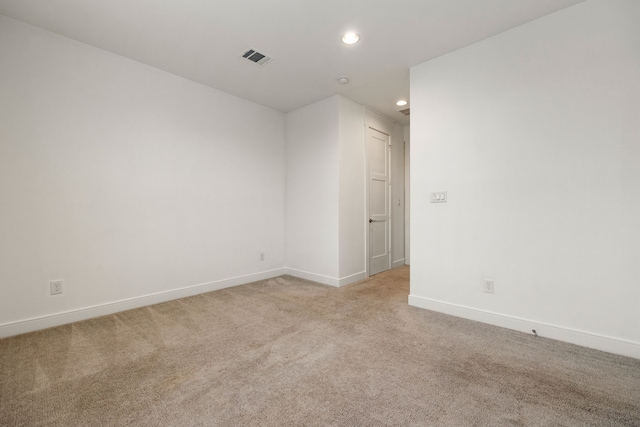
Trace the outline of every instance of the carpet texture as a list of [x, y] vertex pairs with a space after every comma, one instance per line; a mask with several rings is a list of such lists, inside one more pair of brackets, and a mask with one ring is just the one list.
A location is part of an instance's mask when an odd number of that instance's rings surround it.
[[640, 361], [410, 307], [407, 303], [410, 270], [405, 266], [344, 288], [336, 289], [285, 276], [0, 340], [0, 426], [290, 426], [388, 426], [640, 426]]

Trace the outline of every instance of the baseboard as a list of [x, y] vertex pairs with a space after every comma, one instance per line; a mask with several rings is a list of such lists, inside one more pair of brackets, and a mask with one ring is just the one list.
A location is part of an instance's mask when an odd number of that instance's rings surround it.
[[472, 320], [531, 334], [534, 328], [539, 336], [541, 336], [582, 346], [633, 358], [640, 359], [640, 343], [614, 338], [526, 319], [480, 310], [473, 308], [444, 302], [432, 299], [411, 295], [409, 295], [409, 305]]
[[299, 278], [331, 286], [336, 287], [340, 287], [340, 279], [300, 270], [291, 268], [286, 268], [286, 274]]
[[291, 268], [286, 268], [286, 274], [303, 279], [335, 287], [340, 287], [366, 279], [366, 273], [365, 271], [340, 278], [336, 278]]
[[341, 287], [366, 279], [366, 273], [367, 272], [363, 271], [362, 272], [354, 274], [349, 276], [343, 277], [339, 279], [339, 286]]
[[405, 259], [400, 259], [402, 260], [393, 261], [391, 267], [392, 269], [406, 265], [405, 264]]
[[273, 270], [190, 286], [182, 288], [127, 299], [44, 316], [7, 323], [0, 325], [0, 338], [8, 337], [88, 319], [155, 304], [186, 297], [276, 277], [285, 274], [285, 268]]

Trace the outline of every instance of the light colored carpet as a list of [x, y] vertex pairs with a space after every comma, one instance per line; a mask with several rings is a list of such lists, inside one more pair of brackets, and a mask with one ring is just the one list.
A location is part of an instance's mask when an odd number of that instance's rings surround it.
[[0, 341], [0, 425], [5, 426], [125, 426], [220, 426], [258, 425], [262, 426], [315, 425], [349, 426], [404, 425], [471, 426], [640, 426], [640, 361], [409, 307], [407, 303], [409, 269], [405, 267], [372, 277], [368, 281], [337, 289], [286, 276], [10, 338]]

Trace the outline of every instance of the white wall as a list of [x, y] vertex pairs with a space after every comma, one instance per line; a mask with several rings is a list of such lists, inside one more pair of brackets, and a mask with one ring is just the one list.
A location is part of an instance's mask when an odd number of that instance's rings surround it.
[[[421, 218], [412, 225], [411, 304], [530, 332], [534, 327], [538, 334], [640, 358], [640, 156], [640, 25], [640, 2], [629, 0], [590, 0], [411, 69], [411, 99], [412, 105], [411, 148], [412, 218]], [[448, 204], [429, 204], [428, 191], [448, 190]], [[481, 284], [486, 277], [495, 280], [495, 294], [483, 293]]]
[[287, 165], [286, 216], [286, 233], [287, 273], [332, 286], [342, 286], [366, 277], [365, 240], [365, 165], [363, 107], [341, 96], [337, 95], [286, 114]]
[[290, 274], [327, 284], [337, 285], [339, 271], [339, 98], [335, 96], [291, 112], [286, 115], [286, 258]]
[[[284, 212], [285, 154], [283, 114], [89, 46], [0, 16], [0, 259], [0, 336], [8, 335], [176, 297], [281, 274], [284, 266]], [[49, 280], [64, 279], [64, 294], [49, 296]], [[260, 252], [266, 253], [266, 261], [259, 262]], [[206, 286], [179, 290], [201, 284]]]
[[404, 146], [404, 127], [394, 123], [391, 147], [391, 206], [392, 228], [391, 232], [392, 246], [392, 266], [393, 268], [405, 265], [405, 194], [404, 163], [405, 159]]
[[403, 134], [405, 145], [404, 161], [405, 171], [405, 175], [404, 179], [405, 185], [404, 191], [405, 197], [405, 264], [410, 266], [410, 126], [405, 126], [403, 130]]
[[366, 275], [366, 253], [365, 238], [368, 228], [366, 220], [366, 180], [364, 114], [363, 106], [338, 95], [339, 105], [339, 273], [341, 285], [364, 279]]

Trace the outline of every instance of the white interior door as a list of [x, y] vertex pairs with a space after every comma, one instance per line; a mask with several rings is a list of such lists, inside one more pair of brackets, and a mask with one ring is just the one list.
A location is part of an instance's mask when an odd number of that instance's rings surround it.
[[373, 275], [390, 269], [390, 218], [389, 214], [390, 210], [389, 163], [389, 135], [368, 127], [367, 138], [368, 142], [369, 176], [369, 275]]

